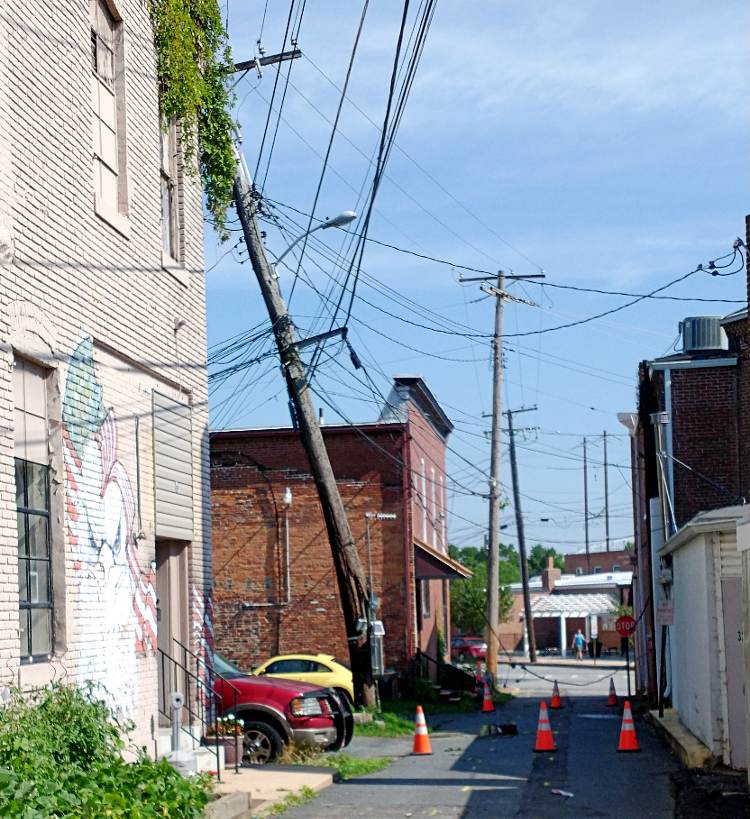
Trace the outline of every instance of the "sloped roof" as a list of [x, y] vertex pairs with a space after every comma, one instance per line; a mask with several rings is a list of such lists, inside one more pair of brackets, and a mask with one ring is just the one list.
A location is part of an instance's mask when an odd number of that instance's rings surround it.
[[532, 603], [532, 617], [557, 617], [561, 615], [579, 618], [594, 615], [605, 615], [614, 612], [617, 604], [614, 598], [604, 593], [586, 593], [582, 594], [553, 594], [536, 599]]

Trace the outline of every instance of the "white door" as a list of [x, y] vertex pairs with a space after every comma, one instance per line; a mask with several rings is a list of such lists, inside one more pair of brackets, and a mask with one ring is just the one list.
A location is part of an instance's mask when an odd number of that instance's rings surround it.
[[744, 675], [742, 635], [742, 618], [741, 577], [726, 577], [721, 579], [724, 620], [724, 634], [726, 654], [726, 671], [730, 752], [731, 766], [738, 769], [747, 768], [747, 760]]

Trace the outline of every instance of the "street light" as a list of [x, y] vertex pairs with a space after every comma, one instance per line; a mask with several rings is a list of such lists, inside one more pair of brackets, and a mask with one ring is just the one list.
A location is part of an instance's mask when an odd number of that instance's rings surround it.
[[343, 227], [358, 218], [356, 212], [348, 210], [324, 221], [309, 229], [295, 239], [283, 252], [276, 260], [274, 264], [278, 265], [283, 259], [298, 243], [311, 234], [316, 231], [331, 228], [338, 228]]
[[366, 543], [368, 563], [368, 586], [369, 608], [369, 621], [375, 620], [375, 609], [374, 602], [372, 561], [370, 537], [370, 529], [369, 524], [371, 519], [379, 521], [386, 520], [396, 520], [396, 513], [372, 512], [365, 512], [366, 536]]

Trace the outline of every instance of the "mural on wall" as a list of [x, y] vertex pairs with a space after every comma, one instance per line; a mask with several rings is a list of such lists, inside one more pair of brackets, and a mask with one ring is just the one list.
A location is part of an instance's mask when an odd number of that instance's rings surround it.
[[206, 694], [213, 689], [213, 682], [211, 678], [211, 669], [213, 669], [215, 652], [213, 600], [212, 590], [201, 591], [195, 584], [192, 589], [192, 631], [194, 650], [196, 654], [203, 661], [199, 665], [199, 675], [203, 684], [201, 695], [202, 700], [206, 705], [210, 699]]
[[144, 572], [139, 566], [135, 536], [136, 506], [131, 480], [117, 456], [117, 424], [113, 410], [105, 407], [102, 386], [97, 377], [93, 354], [93, 339], [87, 336], [79, 344], [71, 357], [66, 379], [62, 411], [65, 472], [66, 520], [79, 596], [76, 607], [79, 618], [79, 673], [104, 685], [114, 706], [130, 717], [137, 700], [137, 656], [156, 648], [156, 607], [155, 574], [151, 568]]

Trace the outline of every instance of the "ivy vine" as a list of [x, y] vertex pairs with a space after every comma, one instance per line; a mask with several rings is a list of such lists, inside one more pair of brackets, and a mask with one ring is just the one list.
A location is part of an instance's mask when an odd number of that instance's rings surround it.
[[206, 200], [206, 205], [221, 238], [226, 239], [225, 221], [232, 197], [235, 163], [232, 142], [233, 122], [230, 113], [234, 100], [230, 86], [233, 64], [217, 0], [149, 0], [149, 10], [153, 28], [157, 62], [157, 75], [160, 91], [160, 111], [164, 128], [174, 117], [181, 125], [181, 142], [188, 170], [194, 170], [196, 158]]

